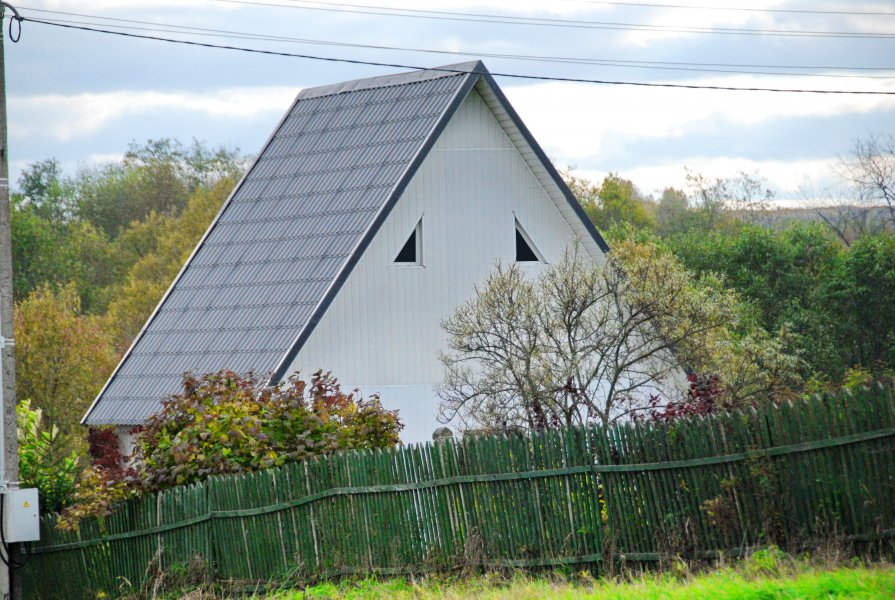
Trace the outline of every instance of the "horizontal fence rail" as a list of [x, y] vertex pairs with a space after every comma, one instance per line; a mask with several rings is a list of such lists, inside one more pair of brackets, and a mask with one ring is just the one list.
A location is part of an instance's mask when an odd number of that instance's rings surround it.
[[77, 533], [58, 531], [53, 516], [42, 519], [42, 539], [24, 572], [27, 595], [36, 598], [73, 598], [115, 594], [137, 587], [157, 570], [201, 572], [223, 581], [266, 582], [370, 573], [393, 574], [453, 569], [459, 566], [526, 567], [590, 564], [597, 568], [604, 560], [655, 561], [674, 554], [699, 558], [738, 553], [770, 541], [792, 546], [832, 538], [868, 542], [895, 534], [895, 405], [891, 389], [876, 388], [750, 411], [670, 423], [631, 424], [543, 432], [530, 436], [486, 437], [384, 450], [348, 452], [249, 474], [216, 477], [202, 483], [167, 490], [130, 503], [104, 522], [86, 522]]

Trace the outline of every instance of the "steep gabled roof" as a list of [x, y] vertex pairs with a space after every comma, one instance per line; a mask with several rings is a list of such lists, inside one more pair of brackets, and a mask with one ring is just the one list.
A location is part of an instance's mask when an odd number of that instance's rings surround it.
[[281, 379], [455, 111], [475, 86], [502, 117], [510, 122], [518, 143], [525, 145], [536, 174], [554, 181], [564, 208], [604, 252], [608, 248], [482, 64], [477, 61], [422, 71], [359, 80], [302, 91], [242, 181], [238, 185], [81, 422], [88, 424], [138, 425], [159, 408], [161, 399], [180, 390], [181, 375], [186, 371], [211, 372], [226, 368], [241, 372], [272, 373], [272, 381]]

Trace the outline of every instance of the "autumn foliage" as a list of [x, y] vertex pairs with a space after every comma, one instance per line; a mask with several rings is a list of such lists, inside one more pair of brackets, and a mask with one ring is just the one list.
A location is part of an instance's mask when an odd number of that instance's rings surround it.
[[[81, 433], [78, 423], [114, 366], [116, 359], [109, 331], [100, 317], [82, 314], [80, 300], [73, 285], [56, 290], [44, 285], [16, 305], [15, 316], [16, 362], [17, 366], [16, 391], [18, 399], [30, 399], [35, 408], [40, 408], [48, 421], [57, 424], [62, 434], [70, 440]], [[73, 449], [82, 450], [82, 445], [72, 443]]]
[[182, 393], [165, 400], [161, 411], [149, 419], [137, 437], [136, 458], [141, 488], [155, 490], [202, 480], [213, 474], [242, 472], [278, 466], [291, 462], [340, 450], [389, 447], [397, 444], [402, 426], [395, 412], [384, 410], [377, 397], [364, 398], [355, 393], [344, 393], [330, 373], [316, 372], [308, 383], [294, 376], [279, 386], [265, 386], [260, 379], [251, 375], [242, 376], [229, 370], [203, 376], [184, 375]]
[[355, 392], [344, 393], [331, 373], [316, 372], [307, 383], [295, 375], [278, 386], [268, 386], [258, 377], [223, 370], [216, 373], [198, 376], [190, 373], [184, 375], [182, 392], [165, 400], [161, 411], [152, 416], [136, 433], [136, 448], [129, 467], [124, 468], [114, 431], [108, 428], [91, 430], [89, 440], [93, 465], [83, 471], [76, 486], [72, 505], [63, 512], [58, 524], [64, 529], [76, 529], [80, 520], [89, 517], [103, 518], [111, 514], [117, 505], [140, 494], [201, 481], [212, 475], [252, 471], [276, 466], [341, 450], [390, 447], [399, 443], [399, 432], [403, 427], [396, 412], [385, 410], [375, 395], [365, 399]]
[[650, 408], [644, 416], [638, 417], [637, 421], [649, 421], [668, 422], [688, 417], [707, 416], [713, 414], [721, 405], [725, 391], [718, 376], [692, 373], [688, 373], [687, 378], [689, 385], [686, 398], [680, 401], [668, 402], [662, 405], [660, 396], [653, 396], [650, 401]]
[[128, 457], [122, 456], [118, 435], [113, 427], [94, 427], [89, 429], [88, 436], [89, 452], [93, 466], [106, 470], [112, 478], [121, 479], [128, 475], [135, 475], [134, 469], [126, 469], [125, 464]]

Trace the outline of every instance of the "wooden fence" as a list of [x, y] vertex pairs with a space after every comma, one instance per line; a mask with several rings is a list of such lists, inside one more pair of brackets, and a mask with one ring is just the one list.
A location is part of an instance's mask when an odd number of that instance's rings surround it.
[[153, 566], [177, 573], [202, 564], [217, 581], [270, 582], [292, 577], [306, 580], [349, 574], [421, 572], [459, 567], [587, 565], [597, 568], [605, 561], [657, 561], [667, 556], [710, 557], [720, 552], [735, 553], [772, 541], [790, 547], [834, 537], [848, 541], [870, 541], [891, 537], [895, 531], [895, 403], [891, 389], [877, 388], [764, 409], [669, 424], [621, 425], [544, 432], [530, 437], [486, 437], [378, 451], [349, 452], [252, 474], [216, 477], [204, 483], [171, 489], [130, 503], [100, 526], [86, 522], [77, 534], [57, 531], [52, 517], [43, 518], [41, 538], [23, 575], [27, 597], [34, 598], [92, 598], [140, 586]]

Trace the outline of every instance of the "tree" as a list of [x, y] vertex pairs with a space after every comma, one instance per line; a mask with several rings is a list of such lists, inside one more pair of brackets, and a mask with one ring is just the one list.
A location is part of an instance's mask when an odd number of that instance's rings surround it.
[[180, 142], [166, 138], [159, 140], [149, 140], [143, 147], [133, 143], [121, 162], [82, 170], [76, 178], [79, 216], [90, 221], [105, 232], [110, 238], [114, 238], [133, 222], [145, 219], [151, 212], [175, 216], [185, 207], [191, 194], [201, 187], [208, 186], [221, 179], [233, 180], [240, 174], [245, 166], [237, 151], [224, 149], [209, 150], [195, 140], [190, 148], [184, 148]]
[[654, 220], [645, 207], [647, 202], [631, 181], [623, 179], [612, 173], [606, 176], [599, 187], [587, 180], [576, 176], [569, 171], [564, 175], [567, 183], [591, 220], [600, 231], [607, 232], [614, 226], [626, 225], [636, 228], [649, 228], [655, 225]]
[[670, 254], [649, 246], [621, 242], [603, 264], [595, 264], [573, 251], [535, 280], [527, 279], [517, 265], [497, 268], [469, 301], [442, 324], [448, 335], [449, 352], [442, 357], [446, 370], [440, 418], [446, 422], [458, 417], [465, 426], [481, 426], [493, 429], [539, 429], [593, 422], [609, 423], [649, 407], [650, 397], [684, 386], [683, 367], [694, 359], [710, 365], [702, 346], [708, 333], [728, 327], [736, 319], [737, 299], [716, 285], [697, 286]]
[[114, 289], [108, 312], [118, 346], [122, 349], [127, 346], [140, 329], [162, 297], [217, 213], [235, 183], [233, 179], [224, 178], [209, 186], [199, 188], [192, 194], [184, 211], [177, 217], [150, 214], [144, 222], [136, 223], [116, 239], [116, 246], [124, 253], [130, 252], [143, 254], [128, 270], [125, 281]]
[[120, 282], [128, 271], [133, 259], [126, 254], [119, 251], [104, 232], [88, 221], [76, 221], [69, 223], [59, 251], [66, 259], [68, 266], [67, 277], [62, 278], [62, 282], [75, 285], [81, 304], [81, 309], [84, 314], [102, 314], [106, 312], [114, 291], [114, 286]]
[[864, 237], [855, 242], [844, 255], [835, 272], [825, 283], [823, 299], [827, 310], [833, 319], [834, 340], [842, 354], [845, 368], [861, 365], [874, 370], [895, 366], [895, 236], [883, 234]]
[[14, 198], [11, 214], [13, 277], [14, 299], [20, 300], [42, 285], [56, 286], [68, 281], [71, 265], [67, 253], [59, 251], [64, 244], [64, 234], [49, 221], [37, 213], [32, 207], [23, 205]]
[[30, 207], [37, 215], [56, 225], [61, 225], [73, 216], [73, 191], [68, 183], [63, 180], [61, 167], [55, 157], [30, 164], [21, 174], [18, 181], [20, 192], [19, 205]]
[[684, 192], [671, 187], [664, 190], [656, 208], [657, 232], [662, 236], [669, 236], [686, 232], [694, 226], [692, 216], [695, 212], [690, 209], [688, 198]]
[[127, 271], [129, 255], [117, 251], [103, 232], [87, 221], [73, 220], [59, 224], [47, 219], [36, 212], [33, 206], [16, 202], [11, 210], [12, 246], [14, 282], [13, 283], [15, 300], [22, 300], [35, 290], [45, 286], [57, 289], [71, 283], [75, 285], [81, 300], [84, 312], [94, 314], [103, 312], [106, 308], [110, 292], [110, 286], [118, 282]]
[[15, 306], [15, 346], [17, 366], [16, 393], [19, 399], [30, 399], [35, 406], [41, 409], [48, 420], [57, 424], [64, 435], [70, 438], [78, 449], [83, 448], [83, 433], [78, 425], [81, 418], [114, 367], [116, 358], [111, 338], [101, 317], [83, 315], [80, 311], [80, 301], [73, 286], [66, 286], [55, 292], [46, 286], [37, 290]]
[[823, 225], [795, 222], [780, 230], [750, 225], [743, 226], [737, 231], [694, 231], [664, 240], [687, 268], [700, 275], [712, 273], [720, 275], [725, 285], [735, 290], [748, 305], [754, 325], [776, 336], [785, 331], [785, 344], [789, 352], [802, 356], [801, 375], [807, 378], [823, 372], [837, 379], [848, 365], [842, 363], [842, 349], [836, 333], [836, 321], [841, 319], [834, 311], [836, 305], [827, 298], [827, 287], [838, 271], [844, 250]]
[[752, 222], [760, 222], [766, 214], [775, 195], [773, 191], [768, 187], [767, 182], [758, 172], [749, 173], [742, 171], [733, 177], [711, 179], [702, 174], [687, 170], [686, 180], [690, 191], [689, 196], [694, 202], [698, 210], [703, 213], [709, 229], [714, 229], [729, 220], [734, 216], [739, 219]]
[[884, 208], [889, 227], [895, 229], [895, 134], [873, 134], [865, 139], [856, 141], [849, 157], [840, 160], [840, 176], [851, 185], [861, 204]]

